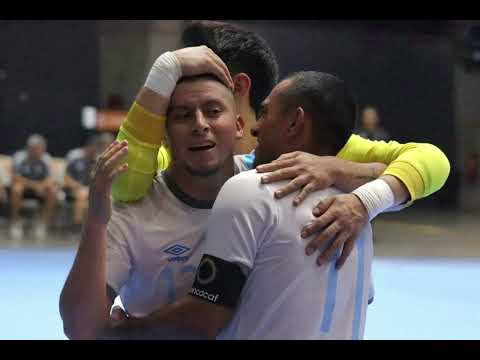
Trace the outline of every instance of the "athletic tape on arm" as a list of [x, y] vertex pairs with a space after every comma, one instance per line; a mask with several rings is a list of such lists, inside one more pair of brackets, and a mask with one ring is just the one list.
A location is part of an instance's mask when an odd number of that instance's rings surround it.
[[165, 52], [159, 57], [155, 61], [147, 78], [144, 86], [159, 94], [169, 99], [174, 90], [177, 82], [182, 75], [181, 66], [177, 58], [173, 52]]
[[378, 214], [393, 206], [395, 200], [393, 192], [388, 184], [384, 180], [380, 179], [375, 180], [367, 183], [354, 190], [352, 193], [356, 195], [361, 201], [367, 210], [369, 215], [369, 221], [373, 220]]

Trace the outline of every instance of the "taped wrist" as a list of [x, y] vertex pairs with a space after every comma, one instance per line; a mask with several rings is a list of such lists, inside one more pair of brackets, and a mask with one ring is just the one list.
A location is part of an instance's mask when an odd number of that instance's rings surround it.
[[182, 75], [181, 66], [177, 58], [173, 52], [165, 52], [159, 57], [155, 61], [147, 78], [144, 86], [159, 94], [169, 99], [174, 90], [177, 82]]
[[373, 220], [378, 214], [393, 206], [395, 201], [393, 192], [388, 184], [384, 180], [380, 179], [375, 180], [367, 183], [354, 190], [352, 193], [356, 195], [361, 201], [367, 210], [369, 217], [369, 221]]

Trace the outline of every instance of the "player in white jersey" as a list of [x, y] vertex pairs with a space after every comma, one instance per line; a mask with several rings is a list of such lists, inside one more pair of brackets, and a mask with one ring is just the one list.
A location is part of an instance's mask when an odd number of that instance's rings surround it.
[[[197, 77], [184, 77], [176, 84], [175, 93], [164, 104], [165, 114], [170, 104], [167, 128], [174, 161], [145, 198], [140, 202], [127, 205], [125, 209], [116, 208], [112, 217], [108, 195], [112, 179], [126, 167], [118, 167], [126, 152], [126, 142], [114, 142], [99, 159], [90, 190], [90, 201], [87, 221], [78, 253], [61, 295], [60, 309], [67, 337], [79, 339], [96, 338], [107, 324], [113, 298], [112, 291], [106, 292], [105, 285], [109, 284], [111, 289], [118, 291], [125, 288], [124, 293], [127, 310], [137, 314], [147, 314], [156, 305], [173, 301], [176, 284], [189, 284], [181, 277], [188, 276], [193, 280], [194, 270], [187, 265], [199, 262], [192, 254], [197, 254], [196, 248], [201, 240], [202, 224], [206, 224], [206, 218], [220, 188], [228, 178], [234, 175], [233, 147], [235, 142], [242, 134], [241, 118], [237, 114], [232, 91], [211, 74]], [[182, 193], [201, 202], [206, 209], [196, 209], [185, 204], [187, 196], [182, 197]], [[165, 181], [176, 186], [167, 187]], [[165, 286], [164, 278], [171, 283]], [[144, 92], [152, 91], [145, 87]], [[111, 217], [111, 225], [107, 227]]]
[[[313, 261], [304, 256], [303, 247], [304, 241], [298, 234], [305, 222], [314, 220], [310, 209], [314, 203], [340, 193], [335, 187], [318, 191], [297, 208], [290, 206], [293, 195], [276, 203], [272, 198], [274, 193], [282, 184], [259, 185], [259, 175], [251, 171], [236, 176], [228, 181], [221, 190], [209, 221], [205, 252], [191, 294], [195, 294], [195, 290], [219, 294], [218, 304], [223, 294], [235, 291], [235, 286], [218, 285], [216, 278], [229, 277], [229, 272], [239, 266], [247, 278], [243, 286], [237, 285], [241, 292], [232, 318], [219, 334], [220, 339], [362, 339], [366, 317], [373, 250], [371, 226], [367, 224], [356, 239], [356, 245], [340, 272], [331, 264], [317, 269]], [[290, 76], [279, 84], [264, 102], [259, 122], [254, 130], [259, 140], [256, 157], [258, 164], [269, 162], [283, 153], [295, 150], [307, 151], [319, 155], [335, 154], [345, 143], [354, 127], [356, 108], [353, 98], [343, 82], [332, 75], [314, 72], [301, 72]], [[239, 188], [244, 196], [235, 196]], [[212, 318], [216, 314], [212, 308]]]
[[[134, 204], [114, 203], [112, 217], [108, 225], [107, 274], [107, 283], [120, 297], [122, 304], [129, 314], [138, 317], [145, 316], [162, 306], [169, 303], [188, 293], [203, 252], [204, 235], [208, 219], [214, 201], [198, 201], [182, 191], [169, 176], [167, 172], [162, 172], [156, 177], [152, 186], [146, 196]], [[239, 156], [235, 156], [235, 174], [246, 168]]]
[[[219, 195], [209, 223], [204, 259], [197, 276], [203, 271], [208, 274], [208, 267], [220, 261], [240, 265], [245, 271], [247, 277], [232, 319], [220, 333], [217, 339], [362, 339], [365, 321], [368, 290], [373, 252], [371, 228], [369, 224], [363, 229], [356, 241], [356, 246], [340, 271], [336, 271], [334, 261], [318, 268], [313, 258], [305, 256], [305, 240], [299, 236], [302, 226], [313, 219], [311, 209], [316, 203], [341, 192], [333, 188], [315, 192], [297, 207], [290, 206], [294, 197], [293, 193], [282, 200], [275, 200], [272, 194], [284, 184], [280, 183], [260, 185], [260, 175], [253, 170], [238, 175], [226, 182]], [[201, 280], [209, 275], [203, 275], [193, 287], [192, 294], [202, 290], [217, 296], [221, 292], [209, 291], [209, 284], [202, 284]], [[214, 260], [209, 264], [204, 261]]]
[[[158, 337], [181, 336], [182, 332], [223, 339], [250, 338], [328, 338], [349, 339], [363, 337], [371, 263], [373, 254], [371, 232], [369, 225], [361, 232], [357, 247], [339, 272], [333, 263], [318, 269], [313, 259], [304, 255], [304, 240], [300, 235], [303, 223], [314, 218], [310, 210], [315, 202], [340, 192], [332, 188], [317, 193], [297, 208], [291, 206], [294, 194], [278, 202], [273, 197], [274, 191], [286, 184], [260, 185], [260, 175], [250, 171], [230, 179], [221, 190], [209, 219], [204, 252], [191, 292], [173, 304], [169, 304], [142, 319], [132, 318], [114, 334], [135, 337], [135, 333], [127, 330], [139, 331], [156, 329], [151, 336]], [[353, 129], [355, 118], [355, 105], [343, 82], [328, 74], [307, 72], [294, 75], [277, 86], [266, 101], [263, 108], [269, 112], [261, 115], [257, 132], [259, 139], [256, 157], [258, 163], [268, 162], [285, 152], [299, 150], [325, 155], [337, 152], [343, 145]], [[393, 194], [390, 189], [390, 196], [393, 203]]]

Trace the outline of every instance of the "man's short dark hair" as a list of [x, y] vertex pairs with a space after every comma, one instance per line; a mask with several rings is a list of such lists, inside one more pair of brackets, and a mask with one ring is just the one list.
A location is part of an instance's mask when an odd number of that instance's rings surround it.
[[291, 82], [286, 90], [282, 93], [284, 100], [283, 105], [286, 112], [294, 109], [300, 107], [313, 118], [313, 141], [322, 148], [326, 149], [330, 155], [336, 155], [346, 143], [353, 131], [355, 124], [357, 108], [355, 100], [344, 81], [330, 74], [312, 71], [304, 71], [291, 74], [285, 78], [291, 80]]
[[229, 23], [213, 21], [193, 21], [187, 24], [182, 34], [182, 42], [186, 47], [205, 45], [214, 51], [225, 63], [233, 76], [244, 71], [251, 79], [250, 103], [255, 112], [258, 112], [261, 103], [269, 94], [278, 81], [279, 75], [278, 65], [275, 55], [265, 40], [257, 34], [251, 31], [246, 30], [238, 26]]
[[184, 82], [190, 82], [200, 80], [211, 80], [216, 81], [224, 85], [225, 85], [216, 75], [212, 74], [208, 74], [204, 73], [206, 74], [202, 74], [190, 76], [183, 76], [177, 81], [177, 85]]

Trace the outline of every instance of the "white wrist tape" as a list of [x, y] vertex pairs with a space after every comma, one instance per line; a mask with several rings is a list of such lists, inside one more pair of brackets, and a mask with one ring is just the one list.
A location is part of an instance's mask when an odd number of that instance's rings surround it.
[[178, 81], [182, 75], [181, 66], [177, 58], [173, 52], [166, 52], [157, 58], [147, 78], [144, 86], [165, 97], [170, 98], [170, 97], [174, 90]]
[[367, 183], [352, 191], [352, 193], [358, 196], [368, 212], [370, 221], [374, 219], [378, 214], [393, 206], [395, 201], [393, 192], [388, 184], [384, 180], [380, 179], [375, 180]]

